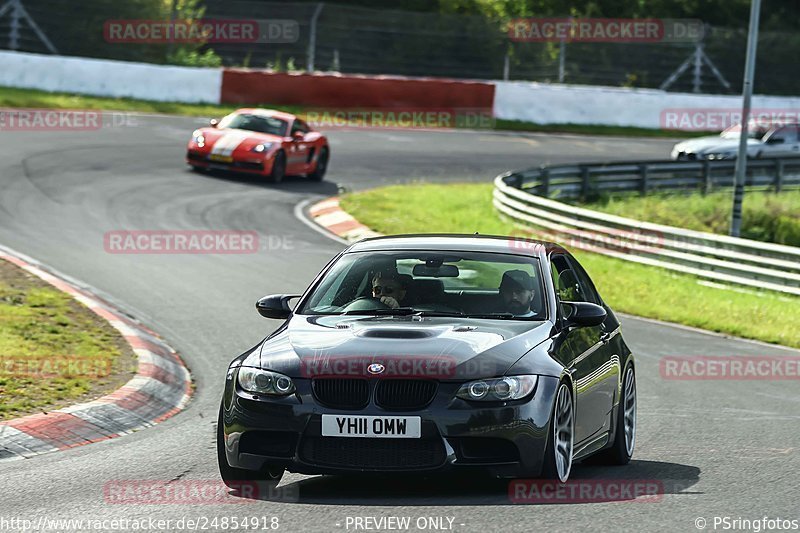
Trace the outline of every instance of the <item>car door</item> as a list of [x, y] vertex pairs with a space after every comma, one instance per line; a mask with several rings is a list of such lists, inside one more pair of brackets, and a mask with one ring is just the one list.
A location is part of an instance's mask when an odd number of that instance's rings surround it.
[[614, 390], [609, 351], [606, 348], [604, 325], [589, 327], [568, 327], [564, 324], [562, 308], [562, 302], [581, 301], [599, 304], [599, 297], [591, 284], [581, 280], [585, 275], [581, 268], [579, 275], [574, 263], [567, 254], [555, 252], [551, 256], [551, 274], [556, 292], [561, 330], [554, 344], [555, 357], [569, 369], [576, 390], [575, 441], [576, 445], [587, 442], [610, 428], [609, 414], [613, 404]]
[[310, 143], [304, 139], [311, 129], [300, 119], [295, 119], [292, 124], [290, 131], [291, 140], [287, 150], [287, 174], [297, 174], [306, 172], [311, 148]]
[[761, 156], [774, 158], [781, 157], [785, 157], [800, 156], [800, 142], [798, 125], [789, 125], [778, 127], [765, 138]]

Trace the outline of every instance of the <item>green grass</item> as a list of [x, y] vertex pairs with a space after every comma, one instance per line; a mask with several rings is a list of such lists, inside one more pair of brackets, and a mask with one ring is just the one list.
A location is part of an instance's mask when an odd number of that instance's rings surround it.
[[116, 389], [130, 379], [136, 368], [133, 353], [122, 337], [107, 322], [67, 295], [5, 261], [0, 260], [0, 421], [31, 413], [44, 411], [96, 397]]
[[[109, 98], [62, 93], [53, 93], [38, 90], [0, 87], [0, 107], [25, 108], [89, 109], [110, 111], [156, 113], [206, 117], [221, 117], [243, 106], [231, 105], [190, 104], [175, 102], [161, 102], [122, 98]], [[664, 130], [612, 126], [567, 124], [561, 125], [547, 125], [516, 121], [496, 119], [493, 129], [499, 130], [597, 135], [675, 137], [691, 137], [699, 134]], [[252, 103], [267, 108], [275, 107], [291, 113], [300, 114], [310, 109], [300, 106], [275, 105], [267, 103]]]
[[[696, 327], [737, 336], [800, 348], [800, 298], [765, 291], [743, 292], [699, 284], [696, 278], [582, 251], [573, 252], [591, 275], [605, 301], [617, 311]], [[498, 216], [491, 204], [492, 184], [459, 184], [449, 185], [413, 184], [405, 186], [393, 186], [343, 195], [341, 202], [343, 208], [372, 229], [386, 234], [446, 232], [451, 233], [479, 233], [524, 237], [525, 231]]]
[[211, 117], [222, 116], [242, 106], [223, 106], [204, 104], [187, 104], [175, 102], [161, 102], [131, 99], [127, 98], [110, 98], [78, 95], [65, 93], [56, 93], [27, 89], [0, 87], [0, 107], [21, 108], [87, 109], [113, 111], [176, 114], [181, 115]]
[[666, 130], [634, 127], [618, 126], [571, 124], [538, 124], [529, 122], [501, 119], [496, 119], [494, 129], [510, 131], [580, 134], [587, 135], [599, 135], [643, 137], [689, 138], [709, 135], [709, 132]]
[[[587, 204], [588, 208], [635, 219], [719, 234], [728, 234], [732, 209], [732, 193], [728, 190], [705, 195], [698, 193], [687, 195], [654, 195], [642, 197], [638, 196], [612, 198], [599, 202]], [[779, 193], [760, 191], [749, 191], [744, 195], [742, 237], [763, 241], [800, 247], [800, 191], [793, 190]]]

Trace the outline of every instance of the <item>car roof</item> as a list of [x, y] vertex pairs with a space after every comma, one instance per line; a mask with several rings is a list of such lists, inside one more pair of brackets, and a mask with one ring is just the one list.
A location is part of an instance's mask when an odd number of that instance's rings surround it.
[[272, 117], [283, 120], [289, 122], [293, 121], [296, 117], [295, 115], [277, 110], [260, 108], [242, 108], [235, 111], [235, 113], [244, 113]]
[[553, 250], [565, 251], [560, 245], [550, 242], [514, 236], [485, 235], [477, 234], [408, 234], [384, 236], [364, 239], [351, 245], [346, 251], [352, 252], [400, 250], [434, 250], [471, 251], [539, 256]]

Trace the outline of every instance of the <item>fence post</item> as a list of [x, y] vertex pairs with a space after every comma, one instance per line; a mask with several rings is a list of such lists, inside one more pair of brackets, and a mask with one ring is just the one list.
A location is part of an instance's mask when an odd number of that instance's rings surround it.
[[549, 197], [550, 181], [549, 168], [543, 167], [540, 173], [540, 195], [546, 198]]
[[777, 159], [775, 162], [776, 166], [775, 187], [775, 192], [780, 193], [782, 188], [784, 173], [784, 161], [781, 159]]
[[648, 191], [648, 165], [640, 165], [639, 167], [641, 176], [640, 191], [642, 196], [646, 195]]
[[586, 202], [588, 198], [589, 192], [590, 179], [589, 168], [586, 166], [581, 166], [581, 190], [580, 197], [582, 202]]
[[703, 163], [704, 188], [704, 194], [707, 194], [711, 192], [713, 187], [711, 171], [711, 166], [710, 161], [706, 160]]
[[310, 21], [309, 36], [309, 40], [307, 52], [307, 64], [306, 68], [307, 72], [313, 72], [315, 69], [315, 55], [316, 49], [317, 27], [317, 21], [323, 8], [324, 4], [320, 2], [316, 7], [314, 12]]

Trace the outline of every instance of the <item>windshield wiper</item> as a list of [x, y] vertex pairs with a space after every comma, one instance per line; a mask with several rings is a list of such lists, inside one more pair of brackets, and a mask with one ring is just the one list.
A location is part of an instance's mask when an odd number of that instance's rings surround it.
[[418, 311], [413, 315], [424, 317], [465, 317], [468, 316], [464, 313], [459, 312], [437, 311]]
[[403, 316], [415, 313], [414, 309], [410, 307], [400, 307], [398, 308], [379, 309], [363, 310], [355, 310], [345, 311], [340, 314], [345, 315], [365, 315], [369, 316], [373, 315], [377, 316], [378, 315], [384, 316], [385, 315], [401, 315]]
[[470, 318], [497, 319], [504, 319], [527, 318], [534, 318], [532, 317], [518, 317], [512, 313], [506, 312], [501, 312], [499, 313], [492, 313], [472, 314], [464, 315]]

